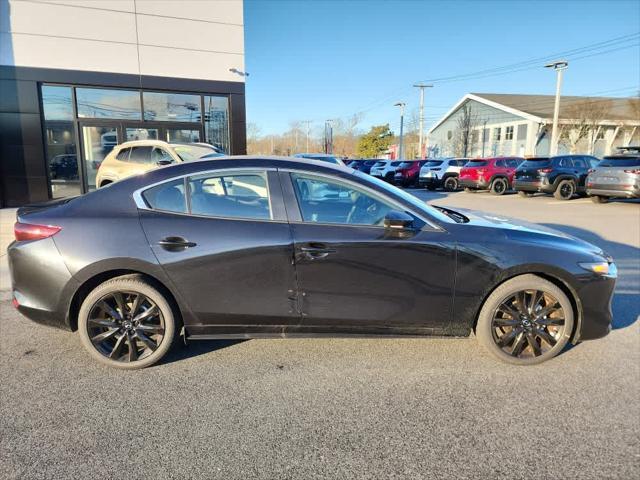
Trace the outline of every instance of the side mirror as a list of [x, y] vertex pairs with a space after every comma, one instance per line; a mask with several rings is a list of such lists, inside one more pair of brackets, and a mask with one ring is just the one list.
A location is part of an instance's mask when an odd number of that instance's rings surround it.
[[166, 159], [161, 159], [156, 162], [156, 163], [158, 166], [162, 166], [172, 164], [173, 162], [172, 160]]
[[414, 218], [410, 215], [404, 212], [391, 210], [387, 213], [384, 219], [384, 224], [385, 228], [393, 230], [408, 230], [413, 229], [414, 225]]

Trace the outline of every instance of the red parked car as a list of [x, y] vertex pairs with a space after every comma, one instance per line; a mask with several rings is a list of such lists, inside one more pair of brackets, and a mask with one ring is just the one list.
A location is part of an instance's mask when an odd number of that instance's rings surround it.
[[405, 187], [417, 185], [420, 169], [425, 162], [425, 160], [415, 160], [413, 161], [405, 161], [401, 163], [395, 171], [394, 180], [395, 184]]
[[468, 162], [461, 170], [459, 176], [459, 183], [466, 191], [487, 190], [496, 195], [501, 195], [512, 188], [514, 176], [516, 169], [525, 159], [520, 157], [499, 157], [495, 158], [474, 159]]

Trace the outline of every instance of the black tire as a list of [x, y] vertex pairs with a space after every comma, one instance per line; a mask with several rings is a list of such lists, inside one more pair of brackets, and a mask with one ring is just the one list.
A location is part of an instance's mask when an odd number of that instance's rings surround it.
[[591, 196], [592, 203], [593, 202], [597, 204], [603, 204], [608, 202], [609, 200], [609, 198], [604, 196], [594, 195], [595, 196]]
[[575, 195], [576, 191], [576, 186], [573, 180], [566, 179], [559, 182], [553, 195], [556, 199], [561, 200], [569, 200]]
[[454, 191], [458, 190], [459, 186], [457, 177], [452, 176], [448, 177], [444, 180], [443, 186], [446, 191]]
[[465, 192], [470, 193], [476, 193], [476, 189], [471, 188], [469, 187], [465, 187], [464, 190]]
[[171, 348], [177, 337], [177, 322], [172, 308], [165, 295], [139, 275], [128, 275], [108, 280], [99, 285], [87, 295], [80, 308], [78, 319], [78, 330], [82, 345], [95, 360], [112, 367], [122, 369], [137, 369], [150, 366], [161, 360]]
[[491, 183], [490, 188], [490, 192], [495, 195], [503, 195], [509, 188], [509, 184], [506, 178], [495, 178]]
[[[476, 335], [480, 344], [492, 354], [503, 361], [516, 365], [529, 365], [541, 363], [555, 356], [562, 351], [569, 341], [573, 331], [574, 315], [571, 302], [565, 293], [554, 283], [532, 274], [524, 274], [506, 281], [495, 289], [486, 300], [479, 314], [476, 329]], [[511, 308], [505, 307], [511, 298], [516, 298], [524, 292], [521, 303], [524, 313], [522, 315], [517, 301], [511, 304]], [[533, 310], [527, 309], [531, 303], [535, 303]], [[513, 315], [508, 314], [506, 310], [511, 310]], [[543, 351], [545, 344], [547, 348]]]
[[518, 195], [524, 198], [528, 198], [533, 196], [534, 194], [533, 192], [521, 191], [517, 191]]

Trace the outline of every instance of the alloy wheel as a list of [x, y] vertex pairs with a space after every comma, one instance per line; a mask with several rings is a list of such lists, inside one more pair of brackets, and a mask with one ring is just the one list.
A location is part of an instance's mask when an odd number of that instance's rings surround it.
[[557, 298], [547, 292], [539, 290], [522, 290], [508, 297], [502, 301], [494, 312], [491, 327], [494, 342], [503, 351], [513, 357], [523, 359], [537, 357], [543, 355], [550, 350], [562, 339], [566, 332], [565, 313]]
[[562, 197], [567, 199], [572, 197], [573, 195], [573, 188], [572, 184], [568, 183], [564, 183], [564, 184], [560, 186], [560, 192]]
[[495, 194], [499, 195], [503, 194], [506, 190], [506, 185], [504, 181], [500, 180], [496, 180], [495, 182], [494, 180], [493, 190]]
[[158, 305], [146, 296], [137, 292], [125, 292], [120, 291], [107, 294], [94, 303], [90, 310], [87, 322], [87, 332], [93, 346], [100, 354], [109, 359], [120, 362], [134, 362], [142, 360], [152, 354], [162, 343], [165, 333], [165, 325], [162, 313]]

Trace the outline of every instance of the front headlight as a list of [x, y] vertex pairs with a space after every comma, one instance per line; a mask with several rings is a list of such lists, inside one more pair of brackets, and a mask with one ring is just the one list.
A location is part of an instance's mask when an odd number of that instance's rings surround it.
[[617, 275], [617, 270], [616, 265], [612, 262], [603, 261], [599, 262], [587, 262], [579, 263], [579, 266], [584, 269], [602, 276], [613, 277], [614, 279]]

